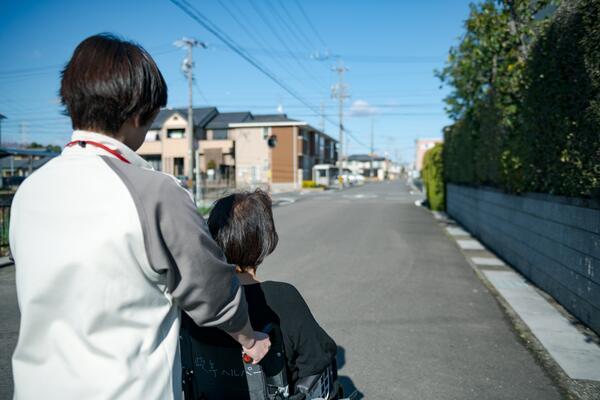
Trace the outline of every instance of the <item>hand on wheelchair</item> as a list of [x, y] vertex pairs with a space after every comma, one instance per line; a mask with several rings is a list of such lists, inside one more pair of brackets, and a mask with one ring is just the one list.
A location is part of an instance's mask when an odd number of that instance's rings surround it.
[[250, 348], [242, 347], [243, 352], [244, 356], [246, 362], [250, 362], [253, 364], [257, 364], [265, 357], [269, 350], [271, 346], [269, 335], [265, 333], [259, 331], [255, 331], [255, 340], [254, 345]]

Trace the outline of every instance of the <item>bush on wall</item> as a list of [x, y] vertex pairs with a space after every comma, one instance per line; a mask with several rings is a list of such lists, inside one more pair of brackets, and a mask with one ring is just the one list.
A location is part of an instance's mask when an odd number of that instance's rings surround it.
[[423, 160], [423, 168], [421, 172], [429, 206], [432, 210], [441, 211], [445, 210], [445, 195], [443, 155], [443, 145], [439, 143], [425, 153]]
[[600, 0], [579, 0], [563, 2], [549, 19], [537, 18], [540, 8], [548, 5], [548, 1], [531, 2], [527, 0], [497, 1], [487, 0], [471, 8], [471, 14], [465, 25], [467, 32], [459, 46], [451, 50], [448, 65], [437, 75], [455, 89], [446, 100], [449, 113], [456, 122], [444, 129], [445, 146], [444, 159], [446, 180], [452, 183], [495, 186], [516, 193], [530, 191], [578, 197], [600, 197], [600, 45]]

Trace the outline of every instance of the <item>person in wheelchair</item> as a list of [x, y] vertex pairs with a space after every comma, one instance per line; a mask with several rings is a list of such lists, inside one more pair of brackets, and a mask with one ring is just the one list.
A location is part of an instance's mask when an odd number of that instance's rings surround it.
[[[236, 193], [220, 199], [215, 203], [208, 220], [208, 224], [211, 235], [222, 249], [229, 263], [236, 265], [237, 277], [243, 286], [251, 323], [254, 329], [261, 330], [270, 324], [279, 326], [282, 336], [287, 375], [287, 381], [291, 388], [301, 379], [319, 374], [334, 363], [337, 347], [336, 343], [322, 328], [315, 319], [305, 301], [297, 289], [289, 283], [273, 281], [260, 281], [257, 275], [257, 269], [267, 255], [273, 252], [278, 242], [278, 237], [273, 219], [271, 199], [267, 193], [259, 191]], [[226, 333], [220, 329], [207, 327], [198, 327], [186, 316], [182, 316], [182, 326], [190, 335], [207, 343], [222, 346], [226, 345], [237, 346], [236, 342]]]

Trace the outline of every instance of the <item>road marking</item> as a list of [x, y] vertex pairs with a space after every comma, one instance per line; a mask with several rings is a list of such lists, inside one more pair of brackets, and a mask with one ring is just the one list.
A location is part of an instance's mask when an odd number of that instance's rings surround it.
[[469, 233], [463, 230], [462, 228], [458, 227], [446, 227], [446, 231], [452, 236], [469, 236]]
[[487, 266], [505, 266], [505, 263], [501, 260], [497, 258], [483, 257], [472, 257], [471, 259], [476, 265]]
[[590, 341], [536, 291], [520, 276], [516, 273], [511, 271], [494, 271], [484, 270], [483, 272], [490, 282], [506, 300], [519, 316], [527, 325], [549, 353], [570, 378], [600, 381], [600, 347], [594, 343]]
[[371, 199], [376, 198], [379, 196], [372, 194], [356, 194], [352, 195], [343, 195], [344, 198], [359, 199]]
[[484, 246], [476, 240], [457, 240], [458, 245], [464, 250], [485, 250]]

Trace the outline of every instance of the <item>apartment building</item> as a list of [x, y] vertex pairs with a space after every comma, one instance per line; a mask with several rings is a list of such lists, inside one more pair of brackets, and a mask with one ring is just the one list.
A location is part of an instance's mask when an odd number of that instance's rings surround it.
[[[243, 188], [261, 187], [276, 190], [289, 190], [300, 187], [303, 180], [311, 180], [313, 165], [321, 163], [335, 164], [337, 159], [336, 142], [333, 138], [304, 122], [288, 118], [285, 114], [254, 115], [249, 112], [231, 112], [221, 113], [214, 107], [194, 109], [194, 135], [199, 144], [199, 160], [200, 170], [206, 185], [217, 182], [230, 187]], [[185, 132], [187, 121], [187, 109], [165, 109], [160, 112], [138, 153], [153, 164], [155, 168], [182, 177], [185, 173], [188, 160]]]

